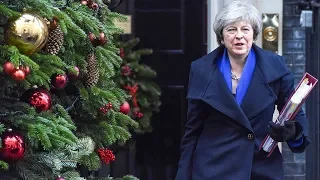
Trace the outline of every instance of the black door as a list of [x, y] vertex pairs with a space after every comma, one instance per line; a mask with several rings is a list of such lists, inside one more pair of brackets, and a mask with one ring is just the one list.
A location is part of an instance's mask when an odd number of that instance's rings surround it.
[[[320, 100], [320, 93], [319, 82], [316, 88], [312, 91], [310, 95], [306, 101], [306, 113], [309, 120], [309, 137], [311, 142], [306, 152], [306, 179], [320, 179], [320, 143], [319, 145], [320, 137], [319, 131], [320, 129], [320, 112], [319, 108]], [[306, 71], [314, 76], [320, 80], [320, 18], [320, 8], [319, 3], [315, 3], [312, 7], [313, 11], [313, 27], [309, 28], [306, 28]]]
[[142, 180], [169, 180], [174, 179], [180, 154], [179, 149], [182, 136], [184, 132], [184, 126], [186, 118], [186, 93], [190, 63], [194, 60], [202, 56], [206, 53], [206, 8], [205, 0], [135, 0], [134, 23], [134, 30], [135, 36], [140, 38], [141, 41], [138, 48], [152, 48], [154, 52], [151, 56], [144, 57], [143, 61], [158, 72], [156, 81], [160, 86], [162, 90], [162, 94], [161, 99], [162, 103], [160, 113], [154, 115], [152, 122], [154, 128], [153, 132], [137, 137], [136, 155], [136, 171], [135, 175]]

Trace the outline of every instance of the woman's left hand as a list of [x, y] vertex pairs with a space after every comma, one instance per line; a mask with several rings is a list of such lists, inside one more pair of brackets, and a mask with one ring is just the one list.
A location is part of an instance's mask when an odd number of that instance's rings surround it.
[[296, 136], [296, 125], [295, 121], [289, 120], [287, 122], [286, 120], [283, 126], [282, 126], [279, 124], [277, 124], [272, 121], [269, 122], [268, 131], [271, 138], [279, 142], [284, 142], [290, 140], [294, 140]]

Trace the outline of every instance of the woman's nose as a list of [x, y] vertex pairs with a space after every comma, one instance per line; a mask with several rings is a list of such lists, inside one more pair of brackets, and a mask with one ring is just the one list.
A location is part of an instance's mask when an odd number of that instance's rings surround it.
[[242, 34], [241, 30], [238, 30], [236, 34], [236, 39], [240, 40], [241, 39], [243, 38], [243, 32]]

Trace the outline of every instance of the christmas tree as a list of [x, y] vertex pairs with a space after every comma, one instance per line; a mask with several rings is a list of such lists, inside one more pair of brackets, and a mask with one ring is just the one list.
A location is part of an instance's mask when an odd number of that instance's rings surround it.
[[125, 114], [128, 114], [131, 118], [136, 120], [139, 124], [139, 128], [136, 128], [134, 131], [140, 134], [152, 131], [151, 118], [154, 112], [159, 112], [159, 108], [161, 104], [159, 97], [160, 97], [161, 93], [160, 87], [153, 81], [157, 75], [155, 71], [145, 64], [141, 62], [143, 56], [152, 54], [152, 49], [134, 49], [139, 43], [139, 38], [134, 38], [127, 41], [117, 43], [120, 48], [120, 55], [123, 59], [123, 62], [120, 69], [119, 69], [116, 82], [125, 90], [126, 90], [131, 97], [130, 101], [123, 104], [119, 110]]
[[[0, 61], [2, 65], [2, 74], [0, 74], [0, 130], [1, 138], [0, 157], [1, 179], [50, 179], [75, 179], [84, 179], [77, 170], [80, 165], [91, 171], [99, 170], [101, 163], [109, 163], [115, 159], [112, 150], [113, 146], [124, 143], [131, 137], [130, 130], [138, 127], [138, 123], [129, 116], [120, 112], [120, 106], [131, 97], [112, 80], [123, 62], [119, 54], [119, 47], [116, 46], [114, 36], [121, 34], [122, 30], [114, 25], [114, 19], [125, 20], [123, 15], [110, 11], [107, 1], [99, 0], [0, 0], [0, 16], [1, 29]], [[136, 179], [135, 177], [127, 175], [122, 179]], [[86, 179], [96, 179], [91, 176]], [[104, 179], [112, 179], [111, 176]]]

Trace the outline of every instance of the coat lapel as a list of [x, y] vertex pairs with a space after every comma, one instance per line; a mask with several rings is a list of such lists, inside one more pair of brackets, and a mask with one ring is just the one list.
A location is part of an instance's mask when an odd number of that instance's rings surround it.
[[265, 108], [271, 103], [275, 101], [277, 97], [269, 86], [265, 79], [261, 70], [259, 66], [256, 66], [247, 91], [242, 102], [241, 107], [241, 108], [246, 115], [248, 119], [250, 119], [260, 112]]
[[273, 91], [269, 84], [275, 80], [280, 78], [289, 71], [285, 70], [281, 64], [281, 59], [277, 56], [269, 52], [262, 49], [255, 45], [252, 46], [256, 54], [256, 66], [253, 74], [247, 91], [245, 95], [242, 103], [241, 108], [249, 119], [250, 119], [265, 109], [269, 104], [273, 102], [277, 99], [277, 95]]
[[206, 91], [204, 95], [203, 100], [214, 108], [228, 116], [252, 132], [252, 128], [249, 121], [246, 116], [237, 103], [234, 97], [228, 87], [227, 84], [224, 79], [223, 75], [218, 68], [214, 67], [213, 70], [211, 80]]

